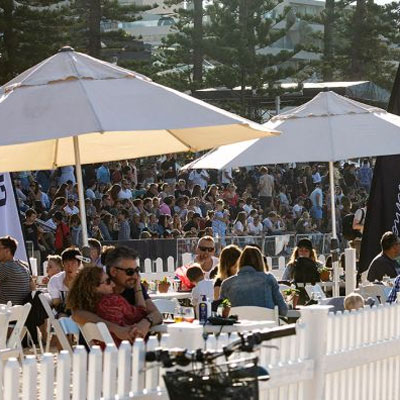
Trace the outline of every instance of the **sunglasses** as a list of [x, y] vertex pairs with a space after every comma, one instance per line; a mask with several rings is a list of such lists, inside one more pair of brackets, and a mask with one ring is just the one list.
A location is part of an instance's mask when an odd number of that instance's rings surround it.
[[124, 271], [127, 276], [132, 276], [136, 273], [138, 274], [140, 273], [140, 269], [139, 267], [135, 268], [123, 268], [114, 266], [114, 268], [118, 269], [119, 270]]
[[214, 247], [208, 247], [200, 246], [198, 247], [200, 251], [206, 252], [206, 251], [210, 252], [210, 253], [214, 251]]
[[112, 279], [109, 278], [105, 279], [106, 280], [100, 282], [99, 285], [99, 286], [103, 284], [109, 285], [111, 284], [111, 280]]

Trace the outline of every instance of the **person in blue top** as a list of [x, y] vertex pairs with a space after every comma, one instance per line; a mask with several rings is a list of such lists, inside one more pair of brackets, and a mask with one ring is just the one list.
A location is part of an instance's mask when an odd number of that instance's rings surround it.
[[110, 172], [107, 166], [103, 163], [97, 170], [96, 175], [97, 180], [99, 184], [103, 183], [104, 184], [109, 184], [111, 181], [110, 176]]
[[255, 306], [273, 309], [278, 305], [279, 315], [287, 315], [288, 307], [284, 300], [282, 295], [279, 290], [278, 282], [272, 274], [267, 272], [267, 268], [264, 262], [263, 256], [260, 250], [254, 246], [246, 246], [238, 260], [238, 273], [224, 280], [221, 285], [220, 296], [221, 299], [229, 299], [232, 307], [245, 306]]

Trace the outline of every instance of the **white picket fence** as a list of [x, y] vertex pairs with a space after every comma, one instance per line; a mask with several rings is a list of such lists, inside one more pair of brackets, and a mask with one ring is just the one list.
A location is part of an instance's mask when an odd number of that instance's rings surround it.
[[[278, 349], [264, 347], [257, 351], [261, 365], [267, 367], [272, 379], [260, 384], [260, 398], [264, 400], [295, 400], [299, 399], [316, 400], [396, 400], [399, 395], [400, 351], [400, 304], [393, 304], [348, 313], [328, 314], [328, 306], [311, 306], [302, 310], [302, 320], [297, 326], [297, 334], [293, 336], [274, 340], [268, 343]], [[12, 357], [6, 362], [0, 375], [3, 381], [3, 389], [0, 393], [1, 400], [68, 400], [93, 400], [140, 399], [147, 400], [168, 399], [162, 379], [163, 370], [159, 366], [149, 369], [150, 365], [145, 362], [145, 351], [168, 346], [169, 335], [163, 335], [160, 344], [155, 337], [151, 337], [146, 345], [142, 340], [137, 340], [133, 346], [123, 342], [119, 349], [110, 344], [102, 354], [100, 347], [93, 347], [89, 356], [81, 345], [77, 347], [72, 357], [64, 351], [56, 355], [46, 353], [39, 362], [32, 356], [27, 356], [21, 364]], [[214, 336], [209, 337], [205, 345], [210, 348], [218, 348], [237, 338], [237, 334], [221, 334], [218, 339]]]
[[[143, 265], [143, 273], [141, 274], [142, 278], [149, 280], [159, 280], [166, 276], [171, 278], [175, 276], [175, 260], [172, 256], [167, 258], [167, 262], [165, 266], [162, 258], [158, 258], [154, 260], [147, 258], [143, 260], [139, 260], [139, 265]], [[281, 256], [277, 257], [278, 263], [277, 261], [278, 268], [272, 269], [269, 271], [273, 273], [277, 280], [281, 280], [284, 271], [287, 263], [286, 257]], [[194, 258], [194, 254], [189, 253], [182, 254], [183, 265], [191, 264]], [[269, 267], [273, 265], [272, 257], [267, 257], [267, 263]], [[321, 254], [318, 258], [321, 263], [325, 264], [325, 256]]]

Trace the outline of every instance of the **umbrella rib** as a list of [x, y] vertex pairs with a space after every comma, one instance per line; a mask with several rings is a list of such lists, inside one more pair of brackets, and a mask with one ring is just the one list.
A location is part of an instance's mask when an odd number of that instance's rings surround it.
[[187, 143], [185, 142], [181, 139], [175, 134], [170, 130], [168, 129], [165, 130], [178, 141], [182, 144], [189, 150], [186, 151], [193, 151], [192, 147]]
[[57, 168], [57, 159], [59, 143], [59, 139], [56, 139], [54, 155], [53, 163], [53, 167]]

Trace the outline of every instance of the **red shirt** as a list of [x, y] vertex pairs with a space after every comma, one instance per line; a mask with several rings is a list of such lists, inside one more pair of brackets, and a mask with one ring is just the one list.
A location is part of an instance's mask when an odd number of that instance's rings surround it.
[[[97, 310], [96, 314], [100, 317], [106, 320], [121, 326], [130, 326], [140, 321], [143, 317], [147, 315], [147, 310], [143, 307], [131, 305], [125, 298], [117, 294], [104, 295], [97, 306]], [[112, 334], [112, 335], [117, 346], [121, 343], [121, 340]]]

